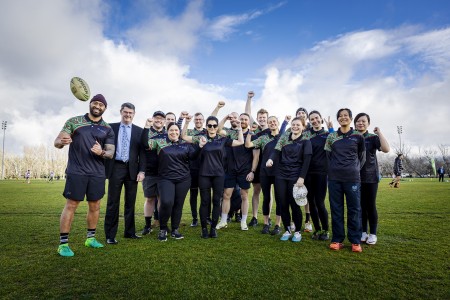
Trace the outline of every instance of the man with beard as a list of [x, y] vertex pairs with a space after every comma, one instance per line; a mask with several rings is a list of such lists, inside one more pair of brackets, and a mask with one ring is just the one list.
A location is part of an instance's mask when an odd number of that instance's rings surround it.
[[114, 133], [112, 129], [101, 117], [107, 107], [107, 102], [103, 95], [97, 94], [91, 100], [89, 113], [81, 116], [77, 116], [67, 120], [61, 131], [54, 142], [55, 147], [60, 149], [67, 145], [69, 145], [68, 162], [66, 172], [66, 182], [63, 195], [66, 199], [66, 203], [61, 215], [60, 222], [60, 244], [58, 248], [58, 253], [62, 256], [67, 257], [74, 256], [73, 252], [70, 248], [68, 242], [71, 225], [77, 208], [80, 202], [84, 200], [85, 196], [89, 207], [87, 215], [87, 238], [85, 242], [85, 247], [96, 248], [101, 248], [104, 246], [96, 240], [95, 235], [99, 216], [100, 202], [105, 193], [105, 174], [104, 159], [112, 159], [115, 150], [114, 141]]
[[143, 181], [143, 190], [145, 199], [144, 206], [144, 210], [145, 226], [142, 232], [143, 235], [148, 235], [151, 231], [151, 222], [152, 216], [155, 212], [155, 220], [154, 227], [159, 227], [159, 220], [157, 220], [157, 210], [154, 209], [157, 204], [158, 191], [157, 184], [159, 179], [158, 174], [158, 156], [156, 150], [150, 150], [148, 147], [148, 143], [149, 139], [160, 138], [166, 137], [165, 123], [166, 117], [165, 113], [161, 111], [156, 111], [153, 115], [153, 122], [150, 128], [144, 128], [142, 132], [141, 143], [145, 150], [145, 159], [146, 163], [145, 172], [145, 177]]
[[[241, 230], [248, 230], [246, 221], [249, 207], [248, 200], [248, 191], [250, 187], [250, 182], [253, 178], [252, 166], [253, 156], [252, 150], [247, 148], [243, 145], [227, 150], [227, 169], [225, 177], [224, 189], [221, 220], [216, 228], [219, 229], [227, 227], [227, 219], [230, 208], [230, 200], [235, 186], [238, 185], [241, 189], [241, 199], [242, 197], [241, 212], [242, 216], [241, 223]], [[219, 125], [219, 129], [223, 128], [223, 125], [227, 119], [231, 121], [232, 128], [227, 130], [222, 130], [222, 132], [232, 139], [236, 139], [237, 134], [239, 130], [243, 130], [244, 140], [249, 133], [250, 117], [247, 113], [242, 113], [239, 117], [241, 128], [238, 127], [237, 117], [237, 113], [233, 113], [224, 118]]]

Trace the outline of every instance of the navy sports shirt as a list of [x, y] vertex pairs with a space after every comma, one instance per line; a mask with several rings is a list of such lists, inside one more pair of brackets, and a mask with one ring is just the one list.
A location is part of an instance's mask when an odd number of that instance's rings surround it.
[[114, 145], [115, 136], [111, 127], [102, 119], [97, 122], [92, 121], [86, 112], [86, 115], [73, 117], [66, 121], [61, 131], [69, 134], [72, 138], [72, 142], [69, 147], [68, 162], [66, 170], [67, 174], [83, 175], [99, 177], [105, 177], [104, 158], [93, 153], [91, 150], [97, 140], [103, 149], [105, 144]]
[[142, 134], [141, 138], [141, 142], [145, 150], [146, 165], [145, 176], [158, 176], [158, 159], [157, 150], [149, 150], [149, 139], [164, 138], [167, 136], [164, 128], [159, 132], [152, 127], [150, 128], [144, 128]]
[[365, 139], [366, 159], [365, 163], [360, 172], [361, 178], [361, 182], [368, 183], [379, 183], [379, 170], [376, 153], [377, 151], [381, 151], [381, 143], [378, 135], [367, 132], [363, 134]]
[[200, 151], [200, 147], [198, 145], [194, 145], [187, 143], [181, 139], [177, 142], [173, 142], [167, 137], [165, 138], [158, 138], [149, 140], [149, 149], [156, 150], [158, 154], [158, 175], [162, 178], [177, 182], [180, 182], [190, 178], [189, 160], [196, 158]]
[[300, 177], [305, 178], [309, 167], [312, 152], [311, 141], [303, 139], [301, 135], [293, 141], [291, 133], [287, 135], [283, 135], [280, 137], [270, 158], [275, 162], [276, 156], [279, 156], [278, 170], [276, 172], [276, 177], [289, 180], [296, 180]]
[[[199, 175], [204, 176], [225, 176], [225, 157], [226, 151], [225, 149], [232, 146], [233, 140], [229, 138], [217, 135], [213, 138], [210, 138], [207, 134], [206, 136], [207, 142], [202, 149], [199, 158]], [[193, 136], [193, 143], [199, 143], [200, 136]]]
[[365, 148], [364, 137], [352, 128], [348, 132], [343, 134], [339, 127], [338, 131], [329, 134], [326, 141], [324, 148], [327, 152], [328, 164], [328, 179], [343, 182], [360, 182], [360, 171], [365, 161]]
[[324, 149], [325, 143], [328, 136], [329, 132], [323, 129], [316, 131], [311, 127], [310, 129], [303, 132], [302, 137], [304, 139], [309, 139], [311, 143], [312, 147], [312, 153], [311, 162], [309, 167], [308, 174], [327, 174], [328, 167], [326, 153]]

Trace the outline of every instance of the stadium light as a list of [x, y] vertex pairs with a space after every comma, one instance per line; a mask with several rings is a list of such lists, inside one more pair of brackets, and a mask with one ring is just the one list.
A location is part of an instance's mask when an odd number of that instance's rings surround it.
[[3, 142], [2, 159], [2, 174], [1, 178], [3, 181], [4, 177], [4, 162], [5, 146], [5, 137], [7, 125], [7, 121], [2, 121], [3, 138]]
[[397, 130], [399, 135], [400, 146], [400, 150], [401, 154], [403, 152], [402, 149], [401, 140], [402, 130], [402, 126], [397, 126]]

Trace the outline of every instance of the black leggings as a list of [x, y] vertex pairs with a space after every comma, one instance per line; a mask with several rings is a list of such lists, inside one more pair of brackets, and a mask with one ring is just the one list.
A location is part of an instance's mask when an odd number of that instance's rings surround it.
[[[273, 176], [269, 176], [261, 175], [260, 178], [261, 189], [263, 194], [263, 215], [267, 217], [270, 213], [271, 188], [271, 185], [275, 185], [275, 177]], [[276, 215], [279, 216], [281, 215], [281, 206], [279, 202], [279, 198], [275, 195], [276, 209]]]
[[376, 235], [377, 232], [378, 216], [376, 205], [376, 200], [378, 185], [378, 183], [361, 183], [361, 198], [362, 232], [368, 232], [368, 223], [370, 228], [370, 233]]
[[297, 231], [300, 231], [302, 224], [302, 212], [299, 205], [297, 205], [293, 197], [293, 187], [297, 180], [292, 180], [282, 179], [275, 177], [275, 198], [281, 199], [281, 213], [282, 221], [286, 231], [287, 231], [290, 225], [291, 219], [291, 215], [289, 209], [289, 205], [292, 211], [292, 219], [294, 222]]
[[327, 191], [327, 174], [307, 174], [305, 181], [305, 185], [308, 190], [307, 198], [310, 206], [310, 212], [314, 227], [316, 231], [324, 230], [328, 231], [329, 229], [328, 212], [325, 206], [325, 199]]
[[172, 230], [178, 229], [181, 219], [183, 206], [184, 204], [185, 198], [190, 187], [191, 181], [190, 177], [184, 181], [178, 182], [174, 182], [170, 180], [166, 179], [161, 179], [158, 183], [158, 188], [160, 195], [160, 207], [159, 212], [160, 230], [168, 230], [167, 224], [170, 217]]
[[200, 219], [202, 228], [207, 228], [207, 218], [211, 209], [211, 188], [212, 190], [212, 220], [211, 227], [214, 228], [217, 224], [221, 210], [220, 201], [223, 194], [224, 186], [224, 176], [203, 176], [199, 175], [199, 185], [201, 202], [200, 207]]

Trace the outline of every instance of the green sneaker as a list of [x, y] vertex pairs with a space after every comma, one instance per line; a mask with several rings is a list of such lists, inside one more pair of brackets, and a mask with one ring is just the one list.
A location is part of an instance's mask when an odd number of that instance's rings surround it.
[[87, 238], [85, 242], [85, 246], [87, 247], [94, 248], [100, 248], [105, 247], [94, 238], [96, 237], [90, 237], [92, 238]]
[[57, 251], [61, 256], [66, 257], [73, 257], [74, 255], [74, 253], [70, 248], [68, 244], [60, 244]]

